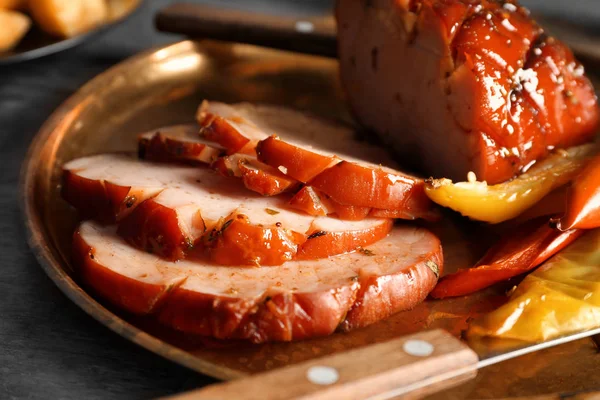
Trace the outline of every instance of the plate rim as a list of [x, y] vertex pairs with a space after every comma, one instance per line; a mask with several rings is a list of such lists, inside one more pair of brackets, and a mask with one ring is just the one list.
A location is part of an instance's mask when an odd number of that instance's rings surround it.
[[109, 310], [100, 303], [71, 278], [60, 265], [64, 263], [49, 250], [54, 245], [46, 234], [43, 219], [36, 207], [37, 199], [36, 189], [39, 184], [38, 166], [41, 161], [39, 155], [43, 152], [46, 142], [62, 121], [64, 116], [77, 104], [90, 88], [94, 87], [99, 82], [110, 78], [129, 66], [148, 58], [163, 50], [172, 50], [180, 47], [184, 50], [196, 49], [200, 46], [198, 42], [191, 40], [184, 40], [143, 51], [124, 60], [95, 76], [74, 92], [54, 110], [41, 126], [31, 141], [21, 165], [18, 183], [18, 196], [21, 221], [24, 225], [28, 247], [38, 263], [53, 282], [65, 296], [91, 317], [120, 336], [164, 358], [200, 373], [222, 380], [228, 380], [244, 377], [248, 374], [223, 366], [218, 366], [195, 356], [188, 352], [164, 341], [134, 326]]

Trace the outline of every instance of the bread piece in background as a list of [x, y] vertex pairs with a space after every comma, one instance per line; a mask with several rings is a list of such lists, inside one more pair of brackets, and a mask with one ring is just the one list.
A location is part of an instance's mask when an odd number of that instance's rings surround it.
[[31, 21], [29, 17], [19, 12], [10, 10], [0, 9], [0, 52], [6, 51], [12, 49], [28, 31], [31, 25]]
[[42, 30], [50, 34], [61, 37], [66, 38], [72, 37], [90, 30], [108, 21], [108, 8], [105, 0], [29, 0], [29, 10], [34, 20]]
[[106, 0], [108, 8], [109, 16], [110, 21], [118, 20], [128, 14], [136, 7], [137, 7], [141, 0]]
[[[27, 0], [0, 0], [0, 9], [11, 10], [23, 10], [27, 4]], [[35, 1], [37, 0], [33, 0], [31, 1]]]

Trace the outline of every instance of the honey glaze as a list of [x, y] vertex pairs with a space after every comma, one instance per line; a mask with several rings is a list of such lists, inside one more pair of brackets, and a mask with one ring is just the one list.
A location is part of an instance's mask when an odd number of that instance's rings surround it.
[[[600, 115], [593, 86], [584, 74], [584, 68], [563, 43], [550, 36], [532, 19], [527, 10], [514, 1], [432, 0], [411, 0], [406, 6], [398, 5], [401, 20], [416, 21], [409, 30], [406, 52], [410, 54], [412, 45], [429, 50], [431, 62], [449, 65], [444, 77], [414, 76], [409, 79], [440, 79], [445, 93], [445, 108], [449, 114], [445, 136], [465, 134], [467, 138], [455, 152], [466, 154], [470, 168], [482, 179], [493, 185], [513, 178], [533, 163], [548, 156], [550, 147], [564, 148], [590, 141], [597, 130]], [[460, 132], [454, 133], [450, 126], [453, 119]], [[430, 113], [435, 109], [435, 102], [429, 101]]]

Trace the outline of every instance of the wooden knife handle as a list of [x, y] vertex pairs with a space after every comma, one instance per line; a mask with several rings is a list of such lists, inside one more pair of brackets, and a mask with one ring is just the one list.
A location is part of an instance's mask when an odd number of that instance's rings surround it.
[[266, 400], [289, 399], [385, 399], [429, 394], [460, 383], [475, 376], [478, 360], [477, 354], [459, 340], [442, 330], [434, 330], [407, 336], [387, 342], [373, 345], [297, 364], [241, 379], [214, 385], [172, 397], [178, 400], [237, 399], [245, 400], [256, 399]]
[[157, 29], [166, 32], [183, 34], [192, 37], [213, 39], [232, 42], [238, 42], [304, 53], [333, 57], [337, 56], [336, 26], [332, 17], [312, 18], [292, 18], [227, 9], [197, 4], [175, 3], [161, 10], [156, 17], [155, 22]]
[[[199, 4], [175, 3], [163, 9], [157, 14], [155, 22], [158, 29], [165, 32], [182, 34], [193, 37], [251, 44], [303, 53], [333, 57], [337, 57], [336, 26], [332, 16], [317, 18], [292, 18], [213, 7]], [[569, 45], [578, 56], [593, 60], [600, 60], [600, 42], [597, 35], [590, 35], [579, 26], [536, 16], [543, 26]]]

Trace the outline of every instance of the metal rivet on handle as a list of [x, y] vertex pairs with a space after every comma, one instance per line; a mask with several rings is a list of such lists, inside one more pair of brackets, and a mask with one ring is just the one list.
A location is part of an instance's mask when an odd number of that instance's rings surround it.
[[304, 33], [309, 33], [313, 32], [314, 28], [314, 24], [308, 21], [297, 21], [295, 25], [295, 28], [297, 32]]
[[323, 366], [315, 366], [308, 369], [306, 375], [307, 379], [312, 383], [320, 385], [330, 385], [336, 383], [339, 379], [339, 373], [335, 368]]
[[426, 357], [432, 354], [434, 350], [434, 346], [430, 343], [426, 341], [422, 340], [407, 340], [403, 345], [403, 350], [408, 354], [414, 356], [422, 357]]

